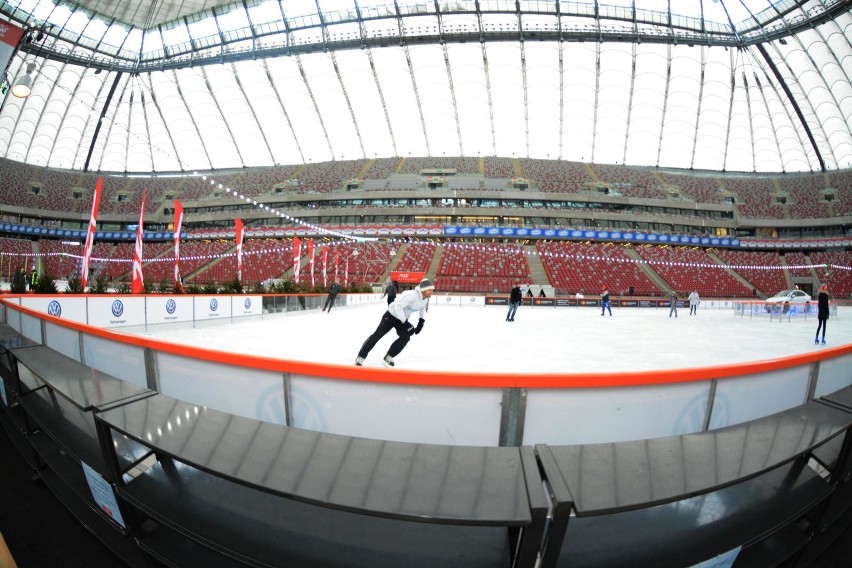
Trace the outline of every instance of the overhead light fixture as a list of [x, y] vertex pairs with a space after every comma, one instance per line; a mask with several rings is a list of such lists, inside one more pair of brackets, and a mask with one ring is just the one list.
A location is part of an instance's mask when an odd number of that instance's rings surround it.
[[36, 65], [33, 61], [32, 62], [27, 63], [27, 70], [24, 76], [20, 77], [14, 84], [11, 89], [11, 93], [16, 97], [21, 98], [26, 98], [31, 94], [33, 81], [33, 75], [35, 71]]

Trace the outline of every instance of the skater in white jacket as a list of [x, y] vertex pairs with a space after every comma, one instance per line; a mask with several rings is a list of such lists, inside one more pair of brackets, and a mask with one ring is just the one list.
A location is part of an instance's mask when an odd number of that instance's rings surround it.
[[[434, 286], [430, 280], [424, 279], [414, 289], [401, 293], [388, 307], [374, 333], [367, 338], [356, 357], [355, 364], [360, 367], [363, 362], [376, 343], [392, 329], [396, 330], [398, 337], [391, 345], [383, 359], [383, 364], [387, 367], [394, 367], [394, 358], [402, 351], [409, 341], [412, 335], [419, 334], [423, 329], [427, 304], [434, 291]], [[414, 312], [419, 312], [419, 319], [416, 327], [407, 321]]]
[[697, 315], [697, 308], [700, 303], [700, 299], [696, 289], [689, 294], [688, 298], [690, 309], [690, 315]]

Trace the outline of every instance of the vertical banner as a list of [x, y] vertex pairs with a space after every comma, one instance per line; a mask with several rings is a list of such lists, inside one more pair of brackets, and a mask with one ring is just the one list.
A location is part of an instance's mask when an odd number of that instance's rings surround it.
[[338, 249], [339, 248], [335, 247], [334, 256], [334, 281], [338, 282], [338, 274], [339, 258]]
[[328, 286], [327, 281], [327, 255], [328, 251], [326, 245], [322, 245], [322, 262], [323, 286], [326, 287]]
[[8, 68], [9, 63], [24, 33], [23, 29], [16, 26], [7, 21], [3, 21], [0, 27], [0, 71], [5, 72]]
[[314, 259], [314, 241], [309, 239], [308, 244], [308, 249], [309, 263], [311, 278], [311, 288], [315, 287]]
[[97, 181], [93, 201], [88, 229], [81, 270], [81, 274], [82, 288], [85, 290], [88, 281], [89, 271], [89, 266], [96, 227], [96, 223], [103, 182], [103, 178], [99, 177]]
[[301, 240], [297, 235], [293, 240], [294, 250], [294, 266], [293, 264], [294, 278], [295, 282], [298, 284], [300, 280]]
[[242, 255], [244, 232], [244, 226], [242, 220], [238, 218], [235, 221], [235, 233], [237, 252], [237, 268], [236, 279], [240, 282], [242, 282]]
[[143, 191], [142, 203], [141, 208], [139, 222], [137, 229], [136, 241], [133, 255], [132, 270], [132, 276], [131, 293], [136, 294], [144, 293], [144, 282], [142, 268], [142, 257], [144, 217], [145, 206], [146, 202], [147, 192]]
[[344, 283], [344, 288], [348, 287], [349, 279], [349, 257], [347, 256], [345, 260], [345, 264]]
[[174, 205], [174, 243], [175, 255], [174, 278], [175, 289], [177, 290], [181, 288], [181, 280], [179, 268], [180, 248], [180, 239], [183, 217], [183, 211], [181, 202], [179, 200], [175, 200]]

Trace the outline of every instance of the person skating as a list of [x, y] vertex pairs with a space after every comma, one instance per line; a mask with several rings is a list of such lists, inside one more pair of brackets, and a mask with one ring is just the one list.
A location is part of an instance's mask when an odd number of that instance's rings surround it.
[[690, 309], [690, 315], [697, 315], [697, 308], [700, 302], [699, 295], [695, 289], [689, 294], [688, 298]]
[[671, 318], [673, 314], [676, 319], [677, 317], [677, 308], [678, 298], [676, 292], [673, 290], [670, 295], [670, 308], [669, 317]]
[[[390, 346], [383, 360], [383, 365], [387, 367], [394, 367], [394, 359], [404, 348], [410, 340], [411, 336], [421, 332], [425, 323], [425, 316], [428, 300], [433, 294], [434, 286], [429, 279], [423, 279], [418, 286], [399, 295], [383, 315], [377, 328], [364, 342], [355, 360], [355, 365], [361, 366], [369, 353], [380, 339], [393, 329], [396, 330], [398, 337]], [[408, 322], [408, 317], [417, 312], [420, 318], [416, 327]]]
[[337, 296], [341, 289], [340, 284], [335, 281], [331, 286], [329, 290], [328, 296], [322, 311], [326, 311], [327, 308], [329, 314], [335, 302]]
[[391, 283], [386, 287], [382, 297], [383, 298], [387, 297], [387, 304], [390, 305], [395, 299], [397, 295], [398, 290], [398, 286], [396, 281], [391, 281]]
[[827, 320], [829, 319], [829, 299], [828, 295], [827, 284], [822, 284], [819, 290], [818, 297], [818, 325], [815, 338], [815, 344], [820, 344], [820, 329], [822, 332], [822, 344], [826, 344], [825, 336], [827, 324]]
[[612, 316], [611, 306], [610, 301], [609, 292], [607, 287], [604, 287], [601, 294], [601, 305], [602, 309], [601, 316], [604, 316], [605, 311], [609, 310], [609, 315]]
[[517, 310], [522, 300], [522, 294], [521, 289], [519, 284], [517, 284], [510, 290], [509, 301], [509, 309], [506, 317], [506, 321], [513, 322]]

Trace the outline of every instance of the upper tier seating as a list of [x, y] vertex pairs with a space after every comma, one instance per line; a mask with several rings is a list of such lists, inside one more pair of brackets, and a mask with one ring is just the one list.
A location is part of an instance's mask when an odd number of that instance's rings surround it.
[[593, 168], [597, 173], [601, 181], [624, 196], [655, 199], [666, 199], [668, 194], [660, 188], [661, 180], [655, 177], [651, 170], [645, 168], [629, 167], [621, 165], [592, 164]]
[[742, 217], [749, 218], [767, 218], [784, 219], [784, 206], [775, 201], [779, 191], [771, 179], [765, 178], [726, 177], [721, 178], [724, 188], [736, 195], [736, 205]]
[[583, 190], [587, 190], [595, 181], [583, 164], [574, 162], [533, 159], [519, 159], [525, 177], [535, 181], [541, 191], [576, 193]]

